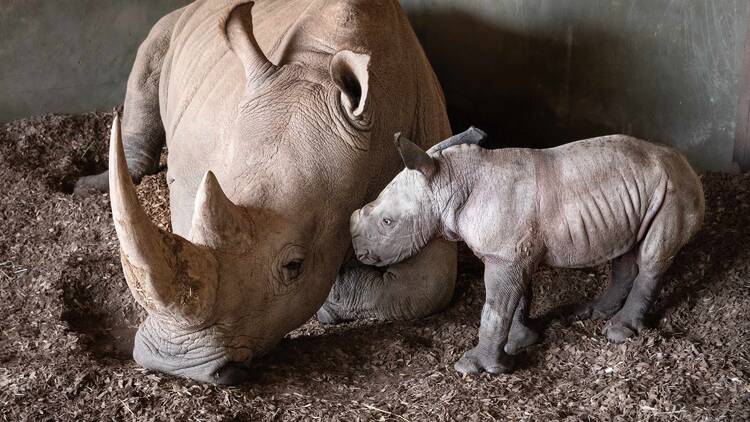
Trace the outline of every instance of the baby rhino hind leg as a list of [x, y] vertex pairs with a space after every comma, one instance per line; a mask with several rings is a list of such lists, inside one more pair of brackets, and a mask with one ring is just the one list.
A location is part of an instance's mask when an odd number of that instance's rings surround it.
[[606, 290], [602, 293], [594, 300], [578, 308], [575, 315], [579, 319], [583, 320], [588, 319], [603, 320], [608, 319], [614, 315], [622, 306], [628, 295], [635, 279], [638, 274], [638, 267], [636, 261], [636, 250], [632, 250], [612, 261], [612, 265], [610, 283]]
[[603, 332], [609, 340], [615, 343], [621, 343], [640, 332], [644, 327], [644, 318], [655, 298], [658, 293], [660, 280], [661, 276], [666, 269], [666, 267], [654, 269], [648, 267], [639, 271], [638, 275], [628, 296], [624, 306], [608, 322], [604, 328]]
[[[667, 201], [655, 218], [645, 237], [637, 247], [636, 261], [638, 268], [638, 273], [624, 305], [608, 322], [602, 331], [609, 340], [615, 343], [620, 343], [633, 336], [644, 328], [644, 318], [659, 292], [660, 280], [670, 265], [674, 257], [699, 227], [702, 216], [702, 210], [692, 210], [693, 202], [678, 203]], [[699, 200], [694, 202], [700, 205]]]

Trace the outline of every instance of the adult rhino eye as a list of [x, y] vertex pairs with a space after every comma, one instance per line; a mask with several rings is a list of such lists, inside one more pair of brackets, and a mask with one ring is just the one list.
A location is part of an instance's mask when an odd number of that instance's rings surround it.
[[382, 221], [384, 225], [389, 226], [391, 226], [393, 222], [392, 220], [388, 218], [384, 218]]
[[303, 260], [299, 259], [295, 259], [290, 261], [283, 265], [284, 278], [288, 281], [290, 281], [298, 277], [302, 270]]
[[279, 295], [284, 295], [290, 293], [300, 286], [297, 282], [305, 268], [305, 261], [306, 255], [305, 250], [302, 246], [295, 244], [289, 244], [281, 250], [275, 263], [272, 269], [271, 277], [275, 280], [274, 284], [274, 294]]

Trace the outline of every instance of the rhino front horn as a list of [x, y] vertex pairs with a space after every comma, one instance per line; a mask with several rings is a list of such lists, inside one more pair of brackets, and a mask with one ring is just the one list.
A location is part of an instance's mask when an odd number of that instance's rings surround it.
[[252, 234], [252, 220], [226, 196], [213, 172], [208, 171], [204, 176], [196, 196], [192, 222], [189, 238], [191, 242], [218, 250], [230, 251], [234, 253], [246, 252], [250, 246]]
[[135, 299], [151, 314], [170, 319], [179, 324], [190, 325], [200, 324], [209, 316], [215, 303], [218, 281], [217, 262], [209, 249], [193, 244], [180, 236], [164, 231], [153, 224], [138, 202], [135, 187], [128, 172], [121, 136], [120, 119], [115, 115], [111, 131], [109, 165], [109, 181], [113, 219], [121, 250], [121, 260], [126, 280]]

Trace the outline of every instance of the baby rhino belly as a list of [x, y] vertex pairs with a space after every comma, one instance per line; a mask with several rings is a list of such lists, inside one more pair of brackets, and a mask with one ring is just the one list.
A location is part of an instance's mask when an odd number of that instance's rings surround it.
[[595, 265], [617, 257], [632, 249], [637, 242], [644, 215], [647, 211], [647, 204], [641, 203], [642, 196], [628, 192], [625, 187], [611, 187], [605, 191], [599, 188], [579, 194], [569, 192], [541, 209], [541, 220], [546, 249], [545, 260], [548, 265], [564, 267], [582, 267]]

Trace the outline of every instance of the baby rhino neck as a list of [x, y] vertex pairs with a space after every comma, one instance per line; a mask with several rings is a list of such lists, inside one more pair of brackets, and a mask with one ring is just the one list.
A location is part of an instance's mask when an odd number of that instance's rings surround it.
[[501, 231], [512, 230], [522, 225], [533, 224], [536, 215], [536, 183], [533, 150], [512, 148], [495, 150], [490, 150], [475, 146], [461, 146], [446, 149], [438, 159], [441, 167], [433, 186], [441, 220], [442, 234], [448, 240], [463, 240], [471, 247], [474, 239], [486, 237], [489, 231], [497, 230], [499, 226], [503, 226]]
[[489, 151], [474, 145], [458, 145], [442, 151], [435, 157], [439, 164], [439, 170], [432, 184], [433, 193], [439, 212], [441, 234], [446, 240], [455, 241], [463, 240], [458, 232], [457, 222], [462, 210], [471, 196], [478, 179], [482, 171], [477, 171], [483, 164], [483, 157]]

